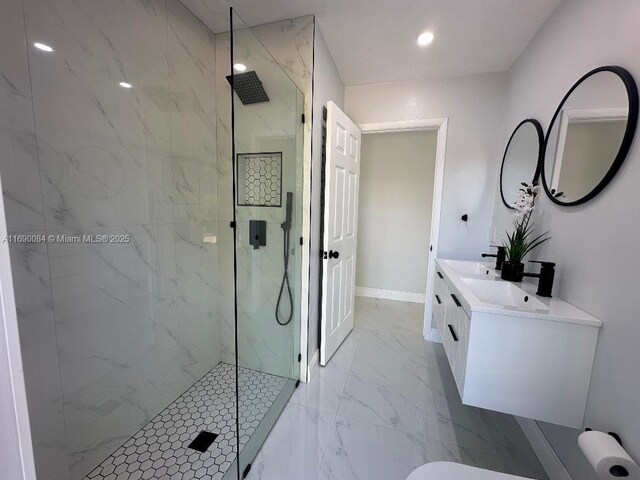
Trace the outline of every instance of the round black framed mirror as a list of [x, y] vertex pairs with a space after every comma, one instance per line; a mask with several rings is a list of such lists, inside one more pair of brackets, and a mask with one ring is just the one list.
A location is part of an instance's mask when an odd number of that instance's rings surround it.
[[523, 182], [529, 184], [537, 182], [540, 171], [540, 160], [543, 150], [543, 129], [537, 120], [530, 118], [522, 121], [514, 130], [507, 144], [503, 157], [500, 174], [500, 192], [503, 203], [508, 209], [513, 209]]
[[544, 157], [540, 164], [543, 187], [549, 198], [558, 205], [571, 206], [583, 204], [600, 193], [612, 179], [620, 168], [628, 153], [634, 137], [638, 120], [638, 90], [632, 75], [624, 68], [617, 66], [603, 66], [590, 71], [577, 81], [566, 94], [557, 108], [544, 140]]

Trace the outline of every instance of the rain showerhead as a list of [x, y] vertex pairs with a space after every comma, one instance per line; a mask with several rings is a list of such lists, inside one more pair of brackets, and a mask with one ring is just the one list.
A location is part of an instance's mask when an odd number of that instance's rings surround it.
[[255, 71], [251, 71], [247, 72], [233, 74], [233, 82], [231, 74], [226, 77], [233, 88], [244, 105], [266, 102], [268, 102], [269, 98], [262, 84]]

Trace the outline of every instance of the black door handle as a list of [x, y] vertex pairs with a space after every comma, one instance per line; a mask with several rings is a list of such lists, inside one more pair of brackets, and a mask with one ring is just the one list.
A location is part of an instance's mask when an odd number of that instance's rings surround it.
[[439, 305], [440, 304], [442, 303], [438, 295], [436, 293], [435, 297]]
[[451, 324], [448, 324], [448, 327], [452, 336], [454, 341], [457, 342], [458, 342], [458, 338]]
[[440, 278], [442, 279], [443, 278], [442, 274], [438, 271], [436, 272], [439, 277]]
[[329, 258], [333, 258], [335, 259], [339, 258], [339, 252], [337, 251], [330, 250], [329, 253]]
[[456, 305], [456, 306], [461, 307], [461, 305], [459, 301], [455, 295], [453, 294], [451, 294], [451, 296], [454, 301]]

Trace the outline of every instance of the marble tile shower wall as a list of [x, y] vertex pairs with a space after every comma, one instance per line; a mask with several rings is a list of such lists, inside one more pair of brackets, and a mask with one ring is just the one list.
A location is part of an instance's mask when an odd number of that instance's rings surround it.
[[[203, 240], [218, 233], [215, 88], [215, 36], [177, 0], [129, 0], [120, 2], [56, 0], [5, 0], [0, 21], [0, 171], [10, 234], [77, 235], [123, 235], [124, 243], [13, 242], [10, 247], [29, 404], [38, 471], [49, 480], [79, 479], [220, 361], [220, 326], [218, 320], [218, 246]], [[56, 51], [48, 54], [32, 48], [33, 41], [50, 44]], [[128, 90], [117, 85], [124, 80], [134, 86]]]
[[[251, 113], [236, 117], [237, 135], [239, 152], [254, 152], [268, 145], [283, 153], [283, 195], [292, 190], [299, 196], [308, 191], [311, 151], [311, 122], [305, 123], [303, 131], [304, 146], [302, 151], [303, 163], [294, 165], [295, 147], [292, 142], [284, 146], [283, 137], [289, 137], [294, 133], [297, 116], [291, 87], [278, 80], [278, 72], [282, 69], [304, 96], [304, 112], [307, 118], [311, 117], [314, 17], [308, 16], [251, 28], [251, 31], [264, 46], [266, 50], [247, 33], [236, 34], [235, 40], [247, 50], [235, 48], [237, 57], [248, 51], [251, 56], [251, 65], [268, 86], [268, 75], [273, 75], [273, 86], [282, 90], [268, 92], [272, 100], [269, 104], [250, 106]], [[239, 286], [238, 345], [240, 366], [289, 377], [296, 374], [292, 356], [297, 347], [299, 331], [292, 327], [281, 327], [277, 325], [274, 315], [278, 292], [282, 278], [282, 232], [280, 225], [284, 218], [284, 208], [255, 209], [238, 207], [238, 233], [243, 238], [248, 232], [248, 220], [253, 219], [267, 220], [267, 247], [254, 251], [246, 239], [240, 239], [238, 246]], [[229, 74], [229, 34], [218, 34], [216, 38], [216, 47], [218, 154], [218, 186], [220, 250], [222, 356], [224, 361], [235, 363], [233, 285], [233, 269], [233, 233], [229, 226], [233, 213], [230, 110], [231, 106], [230, 90], [224, 76]], [[293, 285], [300, 286], [300, 279], [294, 272], [301, 272], [301, 247], [296, 247], [296, 256], [291, 258], [290, 273]], [[293, 227], [291, 237], [291, 246], [297, 246], [297, 235]], [[302, 204], [301, 198], [296, 198], [294, 203], [298, 209]], [[259, 108], [272, 110], [253, 115]], [[298, 303], [295, 307], [299, 313], [300, 307]], [[277, 115], [274, 108], [282, 111]], [[287, 160], [287, 149], [291, 153]]]

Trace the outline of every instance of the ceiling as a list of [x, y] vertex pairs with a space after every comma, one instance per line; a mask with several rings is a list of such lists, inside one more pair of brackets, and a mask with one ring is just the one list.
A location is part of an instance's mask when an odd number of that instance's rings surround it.
[[[345, 85], [350, 85], [446, 77], [508, 70], [561, 0], [232, 0], [232, 5], [247, 24], [252, 26], [315, 13], [320, 29]], [[228, 15], [223, 0], [182, 0], [186, 6], [216, 33], [228, 30]], [[427, 29], [435, 34], [435, 41], [427, 47], [419, 47], [416, 42], [417, 36]]]

